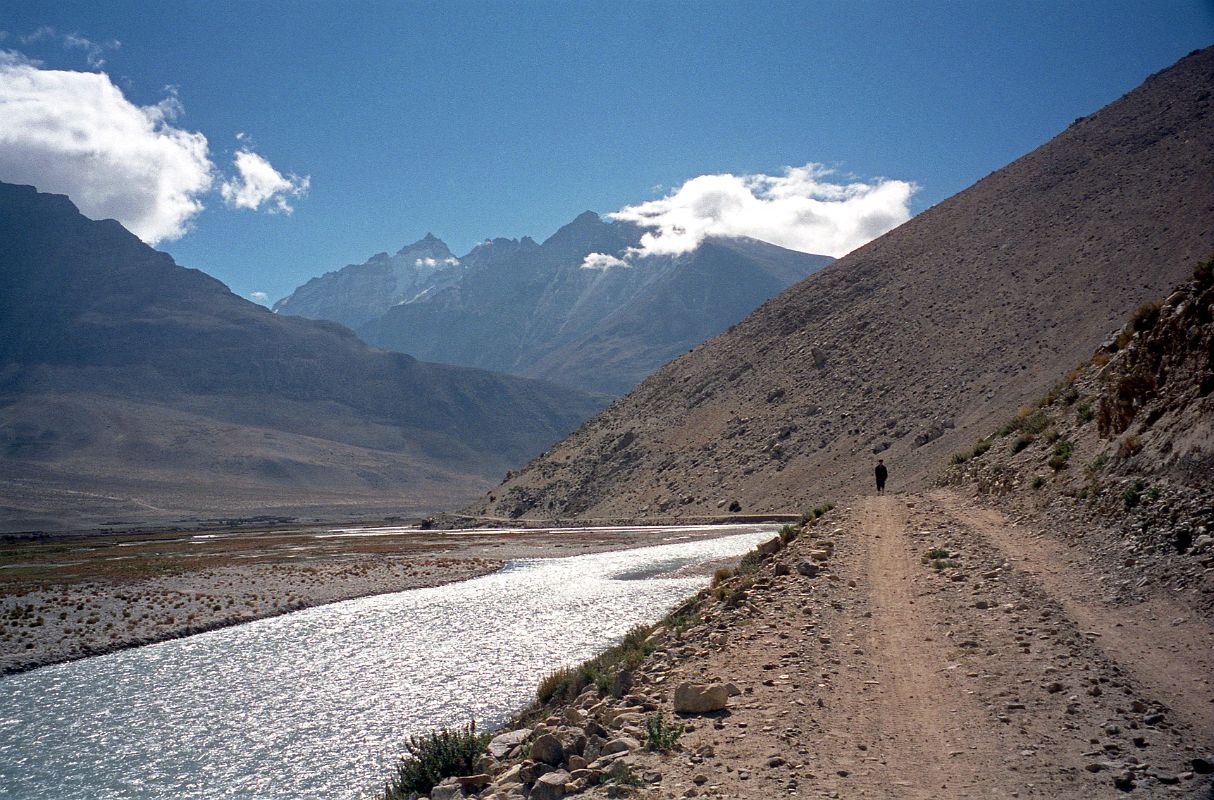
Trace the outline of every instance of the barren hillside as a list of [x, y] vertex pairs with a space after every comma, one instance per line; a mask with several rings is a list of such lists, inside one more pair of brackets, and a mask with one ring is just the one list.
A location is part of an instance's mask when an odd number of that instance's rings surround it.
[[485, 498], [474, 510], [491, 516], [562, 517], [694, 516], [739, 511], [799, 510], [804, 500], [866, 485], [877, 452], [890, 464], [893, 489], [920, 486], [946, 455], [973, 443], [1085, 357], [1140, 304], [1165, 294], [1214, 250], [1214, 47], [1188, 56], [1097, 113], [1080, 119], [1048, 143], [776, 297], [730, 330], [668, 365]]
[[373, 350], [339, 325], [277, 315], [236, 296], [221, 283], [146, 246], [114, 220], [89, 221], [65, 196], [39, 193], [32, 187], [0, 183], [0, 530], [81, 528], [216, 517], [377, 515], [424, 512], [473, 499], [500, 471], [524, 462], [602, 405], [598, 398], [549, 384], [476, 370], [422, 362], [407, 355]]

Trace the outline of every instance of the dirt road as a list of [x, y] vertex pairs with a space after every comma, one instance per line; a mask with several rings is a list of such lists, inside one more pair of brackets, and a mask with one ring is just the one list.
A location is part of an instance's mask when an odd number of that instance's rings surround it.
[[[1214, 752], [1211, 693], [1214, 627], [1163, 597], [1144, 606], [1107, 606], [1094, 596], [1082, 553], [955, 494], [941, 492], [923, 496], [867, 497], [836, 511], [761, 567], [746, 602], [734, 609], [710, 603], [676, 645], [658, 652], [638, 674], [638, 691], [660, 707], [669, 707], [671, 688], [684, 680], [733, 682], [741, 691], [720, 716], [693, 718], [679, 756], [636, 755], [641, 769], [662, 774], [643, 796], [952, 798], [997, 797], [1095, 798], [1121, 795], [1211, 798], [1211, 775], [1194, 773], [1194, 761]], [[798, 574], [796, 564], [834, 543], [824, 573], [812, 578]]]

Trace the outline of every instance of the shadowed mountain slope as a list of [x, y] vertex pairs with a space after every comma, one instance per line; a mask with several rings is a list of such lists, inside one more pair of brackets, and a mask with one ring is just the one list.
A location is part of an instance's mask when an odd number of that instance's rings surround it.
[[393, 256], [383, 253], [376, 254], [362, 265], [350, 265], [310, 280], [274, 305], [274, 312], [313, 319], [327, 319], [355, 328], [385, 313], [394, 305], [416, 299], [417, 295], [456, 283], [462, 273], [460, 264], [444, 243], [428, 233], [424, 238], [401, 249]]
[[[598, 269], [582, 268], [591, 252], [619, 257], [639, 242], [641, 230], [631, 224], [605, 221], [592, 212], [585, 212], [541, 244], [529, 238], [488, 240], [457, 261], [438, 240], [425, 239], [390, 258], [383, 254], [364, 264], [314, 279], [274, 306], [277, 312], [344, 321], [370, 343], [434, 361], [478, 367], [549, 380], [592, 391], [620, 394], [630, 389], [654, 369], [738, 321], [765, 300], [829, 263], [831, 258], [797, 252], [749, 239], [711, 239], [687, 254], [629, 259], [631, 265]], [[424, 245], [436, 250], [437, 270], [414, 252]]]
[[404, 354], [375, 351], [337, 324], [276, 315], [234, 295], [221, 283], [146, 246], [116, 222], [87, 220], [64, 196], [37, 193], [32, 187], [0, 184], [0, 488], [0, 516], [9, 527], [52, 526], [175, 518], [194, 514], [236, 516], [293, 508], [429, 509], [475, 495], [492, 477], [534, 455], [602, 405], [597, 399], [571, 389], [471, 369], [424, 363]]
[[1164, 294], [1214, 250], [1214, 53], [1214, 48], [1197, 51], [1095, 114], [1082, 118], [1045, 145], [782, 293], [726, 333], [666, 366], [492, 493], [475, 511], [507, 516], [689, 516], [718, 512], [736, 499], [743, 511], [798, 510], [811, 500], [868, 488], [877, 452], [888, 461], [893, 489], [920, 485], [949, 453], [965, 448], [1079, 362], [1139, 304]]

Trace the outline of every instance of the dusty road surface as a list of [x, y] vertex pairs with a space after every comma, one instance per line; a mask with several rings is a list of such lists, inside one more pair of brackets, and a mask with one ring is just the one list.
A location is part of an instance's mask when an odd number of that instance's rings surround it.
[[[696, 618], [678, 638], [667, 638], [639, 671], [631, 703], [671, 711], [672, 687], [685, 680], [733, 682], [739, 690], [725, 712], [683, 718], [691, 726], [672, 755], [633, 755], [648, 782], [634, 792], [644, 797], [1097, 798], [1122, 796], [1214, 798], [1207, 769], [1214, 743], [1214, 627], [1163, 597], [1129, 608], [1106, 604], [1095, 593], [1081, 552], [953, 493], [939, 493], [861, 498], [831, 513], [759, 568], [744, 602], [733, 608], [708, 598], [695, 612]], [[798, 574], [797, 565], [830, 547], [834, 548], [816, 578]]]

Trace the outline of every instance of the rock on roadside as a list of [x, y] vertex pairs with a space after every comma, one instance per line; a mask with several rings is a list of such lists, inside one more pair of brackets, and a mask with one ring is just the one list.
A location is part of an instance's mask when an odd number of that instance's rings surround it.
[[674, 709], [676, 713], [693, 714], [701, 714], [724, 710], [727, 706], [729, 694], [727, 687], [721, 683], [705, 684], [682, 682], [676, 688], [674, 694]]

